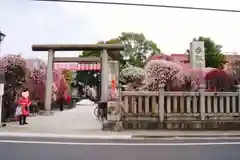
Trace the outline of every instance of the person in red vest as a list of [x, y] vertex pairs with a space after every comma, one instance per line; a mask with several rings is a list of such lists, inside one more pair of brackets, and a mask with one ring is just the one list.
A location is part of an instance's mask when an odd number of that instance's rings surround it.
[[31, 103], [31, 101], [29, 99], [29, 93], [27, 89], [25, 89], [21, 94], [21, 96], [18, 101], [18, 107], [22, 108], [21, 109], [21, 113], [19, 115], [19, 124], [22, 125], [29, 124], [26, 121], [26, 117], [29, 116], [29, 106]]

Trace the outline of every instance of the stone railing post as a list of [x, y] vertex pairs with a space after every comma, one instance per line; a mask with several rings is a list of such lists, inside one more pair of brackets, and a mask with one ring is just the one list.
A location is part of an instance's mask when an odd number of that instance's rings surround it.
[[161, 123], [164, 122], [165, 111], [164, 108], [164, 84], [159, 84], [159, 98], [158, 107], [159, 111], [158, 109], [159, 113], [159, 119]]
[[204, 84], [200, 84], [199, 91], [200, 103], [200, 107], [199, 105], [200, 109], [200, 113], [201, 119], [203, 122], [205, 119], [205, 93], [204, 95], [205, 91], [205, 85]]
[[117, 99], [117, 103], [119, 114], [120, 115], [118, 120], [116, 121], [121, 121], [122, 116], [124, 109], [123, 111], [122, 98], [122, 90], [121, 85], [118, 85], [118, 90]]
[[238, 108], [238, 112], [240, 115], [240, 85], [237, 85], [236, 88], [237, 88], [238, 96], [238, 106], [235, 108]]
[[123, 130], [122, 117], [123, 119], [123, 109], [122, 102], [121, 98], [122, 100], [121, 89], [121, 85], [118, 85], [117, 88], [118, 92], [116, 98], [116, 120], [115, 124], [113, 128], [114, 131], [119, 131]]

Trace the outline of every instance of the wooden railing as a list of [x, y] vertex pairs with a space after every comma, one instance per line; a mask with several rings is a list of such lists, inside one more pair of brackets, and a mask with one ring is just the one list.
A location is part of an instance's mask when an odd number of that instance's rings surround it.
[[121, 103], [123, 106], [123, 112], [126, 121], [129, 120], [152, 120], [159, 121], [163, 122], [169, 120], [202, 120], [200, 121], [209, 120], [238, 120], [240, 113], [240, 91], [238, 87], [237, 92], [206, 92], [202, 89], [198, 92], [166, 92], [163, 88], [158, 91], [154, 92], [146, 91], [120, 91]]

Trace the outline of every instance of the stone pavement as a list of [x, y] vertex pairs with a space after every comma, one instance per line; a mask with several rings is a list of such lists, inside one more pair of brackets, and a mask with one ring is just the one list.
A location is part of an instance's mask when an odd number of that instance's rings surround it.
[[3, 131], [12, 132], [21, 132], [42, 133], [47, 133], [66, 134], [82, 132], [92, 132], [101, 131], [102, 126], [101, 122], [97, 120], [94, 114], [94, 110], [96, 106], [97, 105], [82, 106], [78, 105], [76, 108], [65, 110], [62, 112], [58, 111], [54, 111], [54, 114], [51, 116], [38, 116], [28, 117], [27, 122], [28, 120], [28, 125], [21, 126], [16, 122], [14, 122], [8, 123], [6, 127], [0, 128], [0, 132], [5, 132]]
[[39, 116], [29, 117], [28, 119], [29, 125], [20, 126], [17, 122], [8, 123], [6, 127], [0, 128], [0, 134], [14, 133], [29, 133], [38, 134], [73, 135], [99, 135], [103, 136], [103, 135], [107, 136], [110, 134], [126, 136], [129, 135], [137, 137], [192, 137], [225, 136], [240, 136], [240, 131], [182, 131], [160, 130], [151, 131], [143, 130], [127, 130], [119, 132], [112, 132], [102, 131], [102, 123], [95, 118], [94, 111], [96, 105], [86, 105], [88, 106], [77, 105], [77, 107], [73, 109], [67, 110], [62, 111], [64, 112], [55, 111], [54, 115], [50, 116]]

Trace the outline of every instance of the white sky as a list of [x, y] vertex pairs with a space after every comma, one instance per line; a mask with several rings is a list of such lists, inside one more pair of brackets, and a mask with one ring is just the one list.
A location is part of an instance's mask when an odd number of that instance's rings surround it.
[[[7, 35], [2, 44], [1, 50], [1, 54], [20, 53], [25, 57], [34, 58], [36, 57], [46, 59], [47, 54], [43, 52], [31, 52], [31, 44], [42, 43], [95, 43], [100, 40], [107, 40], [119, 36], [121, 32], [142, 32], [147, 38], [156, 42], [162, 51], [166, 53], [184, 53], [189, 46], [190, 41], [195, 37], [202, 36], [210, 37], [217, 43], [222, 45], [225, 52], [240, 52], [240, 13], [213, 12], [201, 11], [194, 11], [175, 9], [153, 8], [140, 7], [118, 6], [107, 5], [54, 3], [46, 2], [35, 2], [28, 0], [0, 0], [0, 30]], [[187, 0], [169, 0], [164, 2], [155, 0], [115, 0], [115, 2], [148, 3], [154, 4], [175, 5], [215, 8], [233, 9], [240, 10], [240, 0], [203, 0], [199, 1]], [[57, 56], [75, 56], [79, 53], [62, 52], [57, 54]]]

